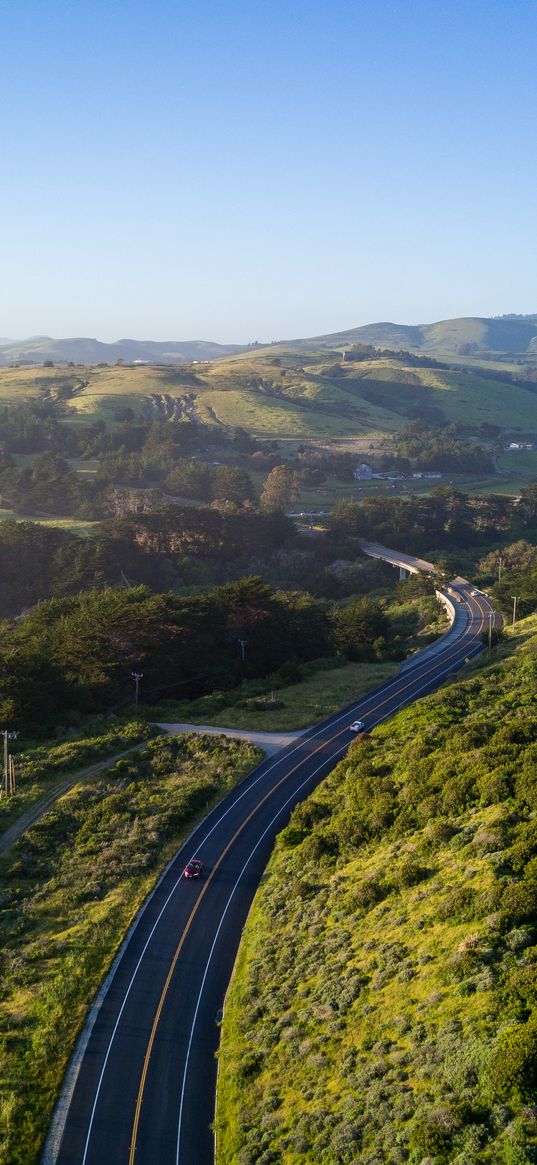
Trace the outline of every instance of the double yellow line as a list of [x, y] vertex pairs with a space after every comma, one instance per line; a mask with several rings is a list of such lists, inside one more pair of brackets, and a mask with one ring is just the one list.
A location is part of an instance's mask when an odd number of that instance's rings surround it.
[[[129, 1165], [134, 1165], [138, 1132], [146, 1080], [154, 1043], [163, 1007], [177, 963], [193, 921], [216, 873], [228, 853], [241, 833], [269, 799], [307, 760], [308, 762], [320, 751], [337, 740], [347, 729], [340, 729], [334, 736], [321, 742], [308, 756], [295, 765], [269, 789], [238, 827], [214, 864], [192, 909], [184, 928], [173, 958], [159, 1000], [147, 1046], [140, 1081], [133, 1124], [129, 1156]], [[480, 634], [484, 626], [485, 611], [478, 602], [481, 618], [480, 626], [471, 639], [469, 646]], [[386, 697], [372, 708], [368, 715], [378, 712], [392, 697]], [[436, 669], [432, 664], [419, 678], [423, 678]], [[412, 685], [412, 680], [401, 689], [401, 694]], [[447, 658], [446, 662], [458, 652], [456, 648]]]

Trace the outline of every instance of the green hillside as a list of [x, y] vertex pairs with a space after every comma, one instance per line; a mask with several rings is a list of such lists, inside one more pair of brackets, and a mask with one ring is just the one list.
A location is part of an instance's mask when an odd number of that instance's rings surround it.
[[209, 364], [81, 366], [0, 368], [0, 404], [13, 405], [31, 396], [54, 402], [66, 420], [87, 422], [99, 419], [113, 425], [126, 407], [140, 418], [173, 421], [189, 420], [208, 425], [243, 426], [257, 436], [269, 438], [345, 438], [391, 434], [412, 417], [429, 414], [436, 425], [456, 420], [472, 429], [484, 421], [521, 434], [537, 432], [537, 393], [488, 377], [485, 370], [462, 372], [413, 365], [409, 360], [384, 357], [359, 362], [341, 361], [341, 354], [316, 351], [300, 354], [286, 350], [277, 355], [270, 348], [251, 353], [231, 356]]
[[[520, 316], [510, 315], [499, 317], [464, 317], [421, 325], [380, 322], [351, 328], [334, 333], [279, 342], [268, 347], [270, 351], [291, 350], [295, 353], [318, 350], [339, 350], [357, 343], [370, 344], [379, 348], [404, 349], [457, 357], [491, 353], [502, 356], [528, 354], [537, 360], [537, 314]], [[220, 344], [208, 341], [161, 341], [122, 339], [108, 344], [86, 336], [57, 339], [46, 336], [34, 336], [20, 341], [0, 341], [0, 365], [16, 362], [73, 361], [88, 364], [103, 361], [113, 364], [119, 359], [127, 361], [159, 362], [170, 364], [186, 361], [218, 360], [230, 353], [258, 351], [259, 345]]]
[[525, 1164], [537, 1160], [535, 1093], [537, 1082], [537, 821], [535, 815], [537, 759], [536, 733], [537, 619], [521, 624], [515, 656], [479, 669], [391, 720], [367, 740], [359, 741], [315, 795], [297, 809], [282, 835], [251, 914], [227, 1002], [220, 1058], [217, 1165], [249, 1165], [263, 1161], [288, 1165], [399, 1165]]
[[371, 324], [317, 337], [312, 340], [294, 340], [292, 345], [304, 348], [315, 346], [335, 349], [359, 343], [371, 344], [375, 347], [397, 349], [404, 348], [431, 354], [454, 356], [469, 355], [485, 352], [508, 354], [532, 353], [537, 358], [537, 315], [520, 316], [505, 316], [500, 318], [464, 317], [416, 326], [385, 322]]

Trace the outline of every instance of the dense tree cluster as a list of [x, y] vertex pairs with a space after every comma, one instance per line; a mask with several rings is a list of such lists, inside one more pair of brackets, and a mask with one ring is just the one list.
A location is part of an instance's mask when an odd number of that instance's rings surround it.
[[529, 486], [522, 490], [520, 500], [504, 495], [466, 495], [454, 487], [442, 486], [433, 490], [430, 495], [410, 498], [386, 497], [373, 497], [358, 501], [343, 501], [334, 507], [331, 523], [332, 529], [340, 536], [354, 536], [380, 541], [397, 548], [420, 552], [429, 548], [471, 547], [496, 541], [510, 531], [514, 533], [525, 531], [536, 536], [537, 487]]
[[396, 452], [418, 471], [434, 471], [473, 474], [494, 474], [494, 463], [490, 454], [478, 443], [461, 439], [460, 426], [452, 425], [437, 430], [431, 428], [422, 421], [416, 420], [405, 425], [395, 439]]
[[385, 648], [391, 625], [377, 602], [364, 598], [331, 613], [325, 605], [304, 592], [277, 591], [258, 578], [248, 578], [196, 595], [151, 594], [147, 588], [86, 590], [69, 598], [43, 601], [12, 626], [5, 624], [0, 649], [0, 721], [28, 732], [42, 733], [68, 721], [77, 713], [98, 712], [129, 700], [132, 692], [131, 671], [142, 671], [144, 696], [151, 700], [167, 695], [190, 698], [217, 688], [230, 688], [242, 678], [267, 675], [284, 664], [305, 661], [338, 651], [350, 658], [369, 658]]
[[192, 585], [206, 585], [248, 572], [252, 562], [260, 564], [297, 539], [293, 523], [282, 514], [261, 515], [250, 510], [241, 514], [201, 508], [171, 506], [161, 511], [131, 515], [103, 523], [93, 537], [85, 538], [64, 530], [29, 522], [0, 521], [0, 552], [2, 563], [0, 578], [0, 618], [17, 614], [44, 598], [65, 596], [87, 588], [144, 583], [156, 590], [179, 590]]
[[[241, 675], [262, 675], [291, 658], [308, 659], [320, 655], [327, 644], [327, 623], [323, 608], [306, 594], [276, 592], [258, 579], [247, 579], [192, 597], [150, 593], [146, 588], [89, 590], [67, 599], [43, 601], [12, 628], [5, 627], [0, 648], [0, 722], [40, 733], [69, 720], [73, 713], [101, 711], [129, 699], [132, 689], [131, 670], [143, 671], [145, 695], [151, 698], [171, 694], [187, 697], [218, 687], [232, 686]], [[241, 637], [248, 640], [248, 661], [243, 666], [239, 644]]]

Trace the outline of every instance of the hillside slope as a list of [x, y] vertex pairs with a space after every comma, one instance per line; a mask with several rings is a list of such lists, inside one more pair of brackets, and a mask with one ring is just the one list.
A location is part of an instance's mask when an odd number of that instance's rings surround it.
[[33, 396], [56, 402], [66, 418], [75, 421], [101, 419], [113, 425], [119, 410], [129, 407], [138, 418], [176, 421], [189, 420], [204, 424], [244, 427], [260, 437], [329, 438], [390, 434], [418, 415], [438, 424], [456, 421], [475, 429], [484, 421], [519, 434], [537, 433], [537, 392], [488, 377], [485, 372], [463, 372], [412, 365], [409, 360], [384, 357], [357, 362], [328, 359], [326, 352], [276, 355], [264, 351], [231, 355], [210, 364], [110, 366], [82, 365], [73, 368], [32, 366], [0, 369], [0, 403], [13, 405]]
[[358, 343], [371, 344], [375, 347], [397, 349], [404, 348], [426, 353], [457, 357], [485, 352], [504, 354], [521, 354], [530, 352], [537, 357], [537, 314], [520, 317], [464, 317], [416, 326], [385, 322], [376, 323], [317, 337], [312, 340], [300, 340], [292, 342], [300, 347], [317, 346], [335, 349]]
[[93, 338], [81, 337], [58, 339], [46, 336], [38, 336], [20, 341], [0, 341], [0, 365], [15, 362], [39, 362], [47, 360], [62, 362], [89, 363], [106, 362], [114, 364], [117, 360], [151, 362], [177, 363], [183, 361], [214, 359], [229, 353], [243, 350], [243, 345], [223, 345], [205, 341], [161, 342], [124, 339], [111, 343], [102, 342]]
[[463, 317], [421, 325], [411, 325], [389, 322], [378, 322], [318, 336], [283, 341], [265, 347], [257, 345], [220, 344], [208, 341], [161, 341], [122, 339], [109, 344], [89, 337], [54, 338], [47, 336], [34, 336], [18, 341], [0, 340], [0, 365], [16, 362], [38, 363], [48, 360], [62, 362], [89, 363], [106, 362], [114, 364], [117, 360], [168, 363], [214, 360], [233, 353], [255, 351], [259, 348], [275, 352], [282, 348], [296, 352], [341, 349], [357, 343], [370, 344], [381, 349], [404, 349], [439, 355], [459, 357], [491, 353], [504, 355], [531, 354], [537, 359], [537, 314], [524, 316], [482, 317]]
[[248, 923], [226, 1008], [220, 1063], [217, 1165], [250, 1165], [260, 1162], [288, 1165], [399, 1165], [498, 1163], [524, 1165], [537, 1159], [536, 1087], [537, 1083], [537, 817], [537, 731], [537, 619], [527, 620], [515, 657], [486, 667], [397, 716], [367, 740], [357, 743], [317, 793], [295, 812], [279, 843]]

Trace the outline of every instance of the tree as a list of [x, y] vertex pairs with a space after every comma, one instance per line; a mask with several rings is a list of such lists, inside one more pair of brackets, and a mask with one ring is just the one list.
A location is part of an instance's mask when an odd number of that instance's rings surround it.
[[267, 477], [261, 497], [261, 507], [268, 512], [285, 511], [292, 504], [297, 504], [300, 495], [299, 480], [297, 472], [286, 465], [278, 465], [271, 471]]
[[239, 468], [228, 466], [221, 466], [214, 471], [211, 492], [214, 500], [228, 501], [238, 506], [242, 505], [246, 502], [252, 502], [256, 499], [251, 479], [247, 473]]
[[331, 615], [334, 642], [337, 650], [351, 659], [361, 658], [371, 653], [376, 640], [388, 637], [390, 626], [389, 621], [380, 602], [364, 597], [352, 601], [343, 607], [337, 607], [332, 610]]

